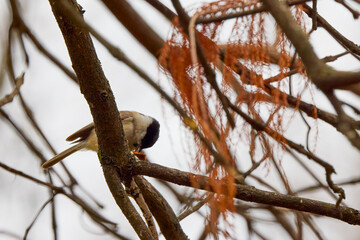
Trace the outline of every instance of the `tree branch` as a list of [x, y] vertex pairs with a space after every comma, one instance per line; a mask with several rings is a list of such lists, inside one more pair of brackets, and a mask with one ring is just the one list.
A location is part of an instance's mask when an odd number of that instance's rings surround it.
[[138, 235], [142, 239], [152, 239], [152, 235], [144, 222], [130, 201], [125, 191], [122, 186], [122, 180], [128, 178], [126, 167], [131, 156], [127, 143], [125, 140], [123, 128], [119, 116], [114, 97], [109, 84], [104, 74], [94, 48], [89, 32], [75, 24], [68, 15], [82, 13], [81, 7], [74, 1], [65, 1], [49, 0], [52, 10], [64, 37], [75, 72], [78, 78], [80, 89], [88, 103], [94, 120], [95, 129], [98, 139], [99, 153], [99, 157], [108, 186], [115, 200], [130, 223]]
[[14, 89], [13, 90], [10, 94], [5, 95], [1, 100], [0, 98], [0, 107], [1, 107], [6, 104], [12, 102], [15, 96], [20, 93], [20, 88], [22, 85], [24, 81], [24, 74], [26, 73], [23, 73], [20, 77], [16, 78], [15, 85]]
[[[197, 19], [196, 24], [203, 24], [214, 23], [223, 21], [235, 18], [244, 17], [244, 16], [253, 15], [266, 11], [266, 8], [263, 6], [256, 7], [256, 6], [251, 9], [247, 10], [242, 9], [239, 11], [232, 12], [224, 14], [222, 14], [219, 16], [215, 14], [217, 12], [212, 13], [210, 16], [204, 15], [206, 16], [202, 16]], [[294, 0], [290, 1], [286, 1], [288, 6], [292, 6], [302, 4], [311, 0]]]
[[[246, 201], [264, 204], [291, 209], [294, 210], [316, 214], [333, 218], [355, 225], [360, 225], [360, 211], [355, 209], [336, 205], [320, 201], [313, 200], [305, 198], [288, 195], [260, 190], [251, 186], [235, 184], [236, 191], [235, 198]], [[210, 179], [205, 176], [190, 173], [166, 167], [159, 165], [141, 161], [142, 162], [136, 162], [133, 167], [133, 173], [139, 175], [144, 175], [160, 179], [180, 185], [191, 187], [212, 192], [216, 192], [209, 183]], [[219, 185], [223, 186], [228, 183], [219, 183]]]
[[320, 74], [324, 73], [325, 64], [319, 59], [315, 53], [313, 48], [308, 39], [306, 35], [301, 28], [295, 21], [292, 15], [285, 4], [281, 3], [277, 0], [261, 0], [268, 11], [269, 11], [288, 38], [295, 47], [297, 52], [301, 58], [305, 66], [308, 73], [311, 77], [315, 84], [316, 84]]
[[345, 37], [333, 27], [323, 18], [317, 13], [316, 12], [315, 14], [313, 9], [306, 4], [302, 4], [305, 9], [305, 13], [310, 17], [311, 17], [313, 13], [317, 18], [318, 26], [323, 28], [337, 41], [343, 46], [345, 47], [345, 49], [350, 51], [350, 53], [355, 54], [360, 57], [360, 46], [354, 43]]
[[147, 180], [140, 176], [136, 176], [135, 179], [136, 183], [140, 189], [147, 204], [149, 208], [156, 220], [163, 234], [166, 239], [180, 239], [184, 240], [188, 239], [186, 235], [183, 231], [181, 226], [174, 212], [168, 203], [164, 198]]
[[126, 0], [101, 0], [113, 14], [124, 26], [150, 53], [156, 57], [159, 57], [160, 50], [164, 43], [164, 41], [147, 23], [132, 7]]

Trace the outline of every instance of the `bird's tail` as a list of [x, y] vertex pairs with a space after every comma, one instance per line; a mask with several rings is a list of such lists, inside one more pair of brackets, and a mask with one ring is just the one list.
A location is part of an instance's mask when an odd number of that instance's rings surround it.
[[81, 142], [69, 148], [58, 154], [49, 160], [42, 164], [42, 168], [45, 169], [51, 167], [65, 158], [70, 155], [79, 150], [83, 149], [85, 146], [85, 142]]

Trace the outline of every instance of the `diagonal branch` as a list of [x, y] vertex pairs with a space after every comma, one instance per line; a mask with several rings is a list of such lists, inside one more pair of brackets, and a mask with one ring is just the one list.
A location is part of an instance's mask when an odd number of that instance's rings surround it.
[[53, 190], [55, 192], [62, 193], [65, 191], [60, 187], [58, 187], [50, 183], [46, 182], [43, 181], [29, 175], [27, 175], [27, 174], [8, 166], [5, 164], [1, 162], [0, 163], [0, 168], [2, 168], [6, 170], [7, 171], [19, 176], [23, 177], [40, 185], [45, 186]]
[[149, 4], [161, 13], [167, 20], [171, 22], [177, 15], [171, 10], [168, 8], [162, 3], [158, 0], [144, 0]]
[[306, 4], [303, 4], [304, 10], [305, 8], [305, 13], [309, 15], [310, 16], [314, 14], [317, 18], [318, 25], [323, 28], [337, 41], [348, 50], [352, 53], [357, 54], [355, 55], [360, 56], [360, 46], [354, 43], [345, 37], [333, 27], [322, 17], [317, 13], [314, 13], [314, 10]]
[[128, 1], [124, 0], [101, 0], [113, 14], [124, 26], [150, 53], [156, 57], [159, 57], [160, 50], [164, 43], [164, 41], [147, 23], [132, 7]]
[[83, 29], [74, 23], [68, 15], [82, 13], [82, 9], [75, 1], [65, 0], [61, 1], [53, 0], [49, 0], [54, 15], [65, 40], [73, 66], [79, 82], [80, 89], [88, 103], [94, 120], [96, 133], [98, 138], [99, 152], [99, 158], [102, 165], [105, 178], [116, 202], [138, 235], [140, 239], [152, 239], [152, 235], [144, 222], [130, 201], [122, 185], [122, 180], [128, 178], [126, 167], [131, 156], [127, 143], [124, 137], [124, 131], [119, 116], [114, 97], [109, 84], [105, 76], [94, 48], [89, 32]]

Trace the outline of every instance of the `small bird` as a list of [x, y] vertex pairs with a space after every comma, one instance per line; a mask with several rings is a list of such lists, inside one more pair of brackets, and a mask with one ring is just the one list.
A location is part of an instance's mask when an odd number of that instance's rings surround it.
[[[133, 111], [119, 111], [124, 131], [125, 136], [128, 142], [129, 148], [132, 151], [140, 152], [143, 149], [152, 147], [158, 139], [159, 135], [160, 126], [159, 122], [155, 119], [149, 116]], [[94, 123], [91, 123], [69, 136], [65, 141], [72, 141], [77, 144], [58, 154], [41, 165], [45, 169], [51, 167], [68, 156], [79, 150], [84, 149], [98, 151], [98, 142], [97, 137], [95, 132]]]

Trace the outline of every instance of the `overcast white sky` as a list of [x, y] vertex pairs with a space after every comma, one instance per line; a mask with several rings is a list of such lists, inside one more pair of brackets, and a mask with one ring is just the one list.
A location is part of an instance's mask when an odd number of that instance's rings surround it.
[[[33, 110], [34, 116], [57, 151], [65, 150], [69, 145], [64, 139], [70, 134], [92, 121], [89, 109], [77, 86], [62, 73], [35, 49], [31, 43], [25, 42], [30, 56], [30, 65], [28, 69], [20, 62], [16, 69], [17, 74], [26, 70], [25, 84], [21, 88], [24, 97]], [[98, 55], [116, 98], [119, 110], [134, 110], [157, 118], [161, 125], [161, 134], [158, 143], [146, 152], [152, 161], [170, 167], [189, 170], [192, 163], [185, 153], [186, 141], [177, 116], [145, 82], [123, 64], [113, 59], [102, 46], [95, 41]], [[0, 231], [8, 230], [22, 236], [38, 210], [48, 198], [47, 190], [21, 178], [0, 169]], [[86, 11], [85, 17], [88, 22], [114, 44], [120, 47], [128, 56], [139, 64], [152, 78], [164, 80], [160, 75], [155, 59], [146, 52], [126, 30], [122, 27], [99, 1], [78, 1]], [[65, 163], [81, 184], [106, 207], [102, 212], [112, 220], [119, 223], [119, 229], [127, 229], [122, 232], [131, 239], [137, 239], [136, 235], [122, 215], [111, 196], [105, 183], [100, 165], [94, 152], [79, 152], [67, 158]], [[52, 14], [48, 1], [38, 0], [22, 0], [23, 13], [33, 32], [49, 50], [70, 68], [71, 64], [62, 37]], [[319, 137], [316, 150], [319, 155], [333, 164], [338, 173], [337, 179], [347, 179], [358, 174], [360, 156], [352, 148], [345, 139], [332, 129], [319, 123]], [[68, 199], [58, 195], [58, 224], [60, 240], [71, 239], [112, 239], [110, 235], [103, 236], [100, 229]], [[40, 165], [12, 129], [0, 119], [0, 149], [1, 161], [29, 174], [44, 179]], [[360, 21], [354, 21], [349, 12], [333, 1], [323, 1], [319, 0], [319, 13], [356, 44], [360, 43]], [[335, 220], [323, 218], [318, 223], [326, 239], [358, 239], [360, 229]], [[170, 24], [142, 0], [132, 0], [131, 2], [142, 15], [164, 39], [170, 34]], [[319, 56], [334, 55], [344, 50], [321, 29], [313, 35], [312, 42]], [[42, 146], [42, 152], [50, 158], [51, 154], [31, 129], [16, 100], [4, 108], [35, 142]], [[29, 239], [50, 239], [51, 233], [49, 207], [41, 215], [29, 235]], [[308, 176], [298, 172], [298, 167], [284, 158], [282, 164], [292, 185], [295, 189], [308, 183]], [[201, 218], [195, 214], [192, 218], [186, 219], [181, 223], [190, 239], [196, 239], [203, 225]], [[359, 63], [349, 56], [333, 64], [337, 69], [348, 70], [360, 70]], [[360, 209], [359, 197], [360, 192], [358, 187], [346, 187], [348, 205]], [[0, 42], [4, 41], [2, 34], [6, 29], [7, 0], [0, 0]], [[292, 139], [303, 140], [305, 136], [296, 119], [287, 132]], [[277, 239], [288, 239], [288, 236], [270, 223], [262, 232]], [[245, 224], [237, 218], [234, 231], [238, 233], [239, 239], [247, 239]], [[315, 91], [316, 102], [326, 109], [333, 111], [321, 93]], [[177, 213], [179, 209], [174, 198], [160, 186], [159, 188]], [[258, 175], [271, 182], [278, 181], [274, 174], [263, 169]], [[12, 90], [9, 84], [7, 80], [0, 88], [0, 97]], [[339, 93], [343, 97], [354, 103], [359, 103], [359, 98], [349, 94]], [[320, 200], [327, 196], [320, 194], [307, 195]], [[182, 2], [186, 7], [198, 1], [184, 0]], [[320, 178], [324, 176], [322, 169], [318, 168]], [[4, 236], [0, 234], [0, 239], [14, 239]], [[161, 1], [169, 6], [171, 1]], [[241, 151], [249, 151], [245, 146]], [[314, 235], [309, 235], [309, 239], [313, 239]], [[5, 50], [0, 47], [0, 53]]]

